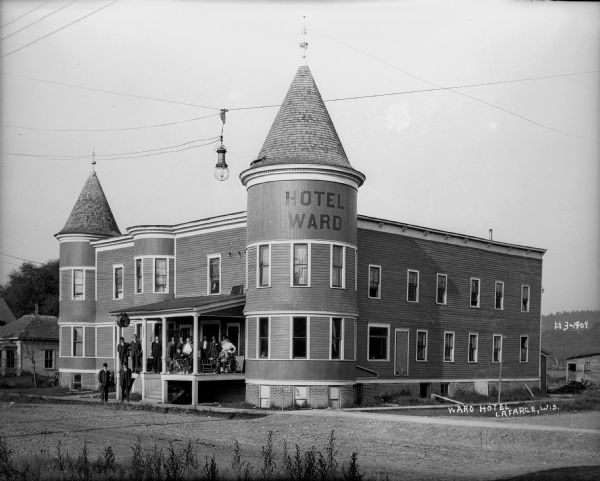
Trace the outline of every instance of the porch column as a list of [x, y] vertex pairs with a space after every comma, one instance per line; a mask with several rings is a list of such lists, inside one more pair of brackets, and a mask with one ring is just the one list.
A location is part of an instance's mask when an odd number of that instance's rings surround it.
[[141, 373], [144, 374], [148, 371], [146, 370], [147, 362], [147, 318], [142, 318], [142, 341], [141, 339], [142, 346], [142, 369]]
[[[118, 351], [115, 347], [115, 397], [117, 401], [121, 400], [120, 379], [120, 371], [121, 367], [119, 362]], [[116, 334], [116, 346], [120, 341], [120, 337], [122, 337], [122, 328], [117, 325]]]
[[161, 328], [162, 338], [162, 367], [161, 371], [163, 375], [167, 373], [167, 364], [166, 357], [167, 349], [167, 326], [166, 317], [161, 317], [162, 324]]
[[[193, 359], [193, 370], [192, 372], [194, 375], [198, 373], [198, 343], [199, 339], [198, 330], [198, 314], [194, 312], [193, 323], [193, 353], [192, 351]], [[193, 400], [193, 394], [192, 397]]]

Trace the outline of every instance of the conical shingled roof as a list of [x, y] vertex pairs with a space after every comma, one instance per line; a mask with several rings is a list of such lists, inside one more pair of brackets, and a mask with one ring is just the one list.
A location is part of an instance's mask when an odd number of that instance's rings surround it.
[[112, 237], [121, 235], [105, 195], [95, 171], [94, 170], [87, 180], [64, 227], [57, 235], [68, 234], [83, 234], [105, 236]]
[[300, 66], [273, 123], [256, 161], [252, 162], [251, 168], [280, 164], [316, 164], [338, 166], [351, 168], [351, 166], [308, 66]]

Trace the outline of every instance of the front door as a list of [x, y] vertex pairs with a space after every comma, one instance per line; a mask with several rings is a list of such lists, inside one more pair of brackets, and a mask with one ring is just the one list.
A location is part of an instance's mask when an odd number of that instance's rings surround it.
[[240, 339], [240, 323], [228, 323], [226, 326], [226, 335], [230, 342], [233, 343], [236, 348], [236, 352], [240, 354], [240, 347], [239, 343]]
[[395, 353], [394, 374], [397, 376], [408, 376], [409, 343], [408, 345], [409, 334], [409, 330], [399, 329], [395, 329]]
[[199, 338], [199, 342], [202, 342], [203, 337], [206, 336], [208, 341], [211, 342], [213, 335], [218, 343], [220, 340], [220, 321], [201, 321], [201, 337]]

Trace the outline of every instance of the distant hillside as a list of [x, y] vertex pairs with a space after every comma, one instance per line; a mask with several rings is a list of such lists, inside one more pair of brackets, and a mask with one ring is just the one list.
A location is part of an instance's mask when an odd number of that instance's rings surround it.
[[542, 329], [541, 340], [542, 348], [550, 352], [549, 367], [556, 365], [563, 367], [565, 359], [571, 356], [595, 352], [600, 352], [600, 311], [580, 311], [556, 313], [542, 317]]

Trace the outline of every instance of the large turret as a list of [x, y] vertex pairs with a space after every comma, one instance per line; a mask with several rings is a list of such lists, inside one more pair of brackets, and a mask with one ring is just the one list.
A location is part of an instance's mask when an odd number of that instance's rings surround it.
[[247, 221], [247, 239], [249, 279], [245, 311], [248, 337], [247, 398], [249, 402], [287, 405], [304, 400], [312, 405], [349, 404], [352, 387], [356, 324], [358, 309], [355, 285], [357, 192], [365, 179], [364, 175], [351, 167], [308, 66], [300, 66], [257, 158], [240, 177], [248, 192]]

